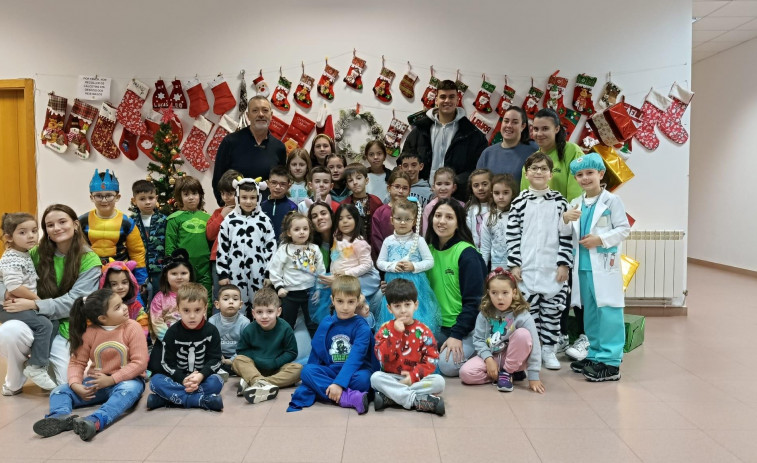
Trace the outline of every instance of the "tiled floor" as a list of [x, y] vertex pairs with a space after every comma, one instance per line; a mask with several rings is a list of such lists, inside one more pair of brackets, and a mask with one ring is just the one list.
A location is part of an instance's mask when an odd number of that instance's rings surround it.
[[137, 410], [86, 444], [71, 432], [43, 440], [31, 431], [32, 424], [47, 411], [47, 399], [35, 386], [27, 386], [23, 395], [0, 398], [0, 461], [230, 461], [295, 462], [378, 461], [449, 462], [468, 461], [623, 462], [627, 461], [694, 462], [757, 461], [757, 371], [753, 366], [757, 309], [757, 280], [697, 266], [689, 266], [689, 317], [647, 318], [645, 344], [627, 356], [622, 366], [623, 379], [616, 383], [592, 384], [567, 369], [542, 373], [548, 391], [543, 396], [527, 391], [522, 384], [509, 394], [499, 393], [491, 386], [463, 387], [458, 380], [449, 380], [444, 394], [448, 413], [443, 417], [392, 409], [358, 416], [355, 412], [321, 404], [297, 413], [284, 413], [290, 391], [285, 390], [277, 400], [252, 406], [235, 396], [236, 378], [224, 389], [225, 411], [221, 413], [167, 409], [146, 412], [143, 398]]

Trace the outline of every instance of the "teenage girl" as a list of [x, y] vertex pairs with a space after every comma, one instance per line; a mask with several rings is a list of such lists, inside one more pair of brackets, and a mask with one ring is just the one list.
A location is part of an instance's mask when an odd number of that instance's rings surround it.
[[347, 163], [345, 156], [340, 154], [332, 153], [327, 156], [325, 165], [327, 169], [331, 173], [333, 184], [330, 194], [332, 200], [340, 203], [352, 193], [347, 186], [344, 176], [344, 171], [346, 167]]
[[332, 138], [325, 134], [318, 134], [313, 140], [311, 144], [310, 157], [310, 161], [311, 167], [317, 167], [315, 166], [325, 167], [326, 162], [326, 158], [329, 154], [336, 153], [336, 149], [335, 144]]
[[383, 201], [386, 195], [386, 185], [392, 171], [384, 165], [387, 154], [385, 144], [380, 140], [372, 140], [365, 145], [364, 156], [368, 162], [369, 166], [369, 170], [368, 177], [369, 181], [366, 189], [368, 193], [378, 197]]

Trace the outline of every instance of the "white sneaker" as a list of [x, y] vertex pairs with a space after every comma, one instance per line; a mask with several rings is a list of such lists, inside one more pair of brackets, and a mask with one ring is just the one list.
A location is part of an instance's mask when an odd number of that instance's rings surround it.
[[544, 367], [551, 370], [560, 370], [560, 364], [556, 356], [555, 351], [555, 345], [544, 345], [541, 352], [542, 360]]
[[272, 399], [276, 397], [279, 391], [278, 387], [262, 379], [257, 381], [250, 387], [244, 390], [243, 394], [245, 398], [249, 403], [253, 404]]
[[561, 334], [558, 339], [557, 343], [555, 346], [555, 352], [558, 353], [563, 353], [570, 345], [569, 338], [567, 334], [563, 335]]
[[239, 386], [238, 384], [237, 390], [237, 394], [235, 394], [239, 397], [243, 396], [243, 394], [244, 390], [248, 388], [249, 386], [247, 382], [244, 379], [240, 379]]
[[565, 350], [565, 354], [569, 357], [577, 361], [584, 360], [588, 353], [588, 349], [590, 344], [588, 339], [585, 334], [581, 334], [571, 347]]
[[2, 395], [5, 396], [13, 396], [19, 394], [23, 392], [23, 391], [22, 387], [17, 390], [12, 390], [5, 385], [3, 383], [2, 388]]
[[23, 374], [30, 380], [39, 386], [42, 390], [51, 390], [58, 386], [50, 377], [47, 371], [47, 368], [39, 366], [27, 365], [23, 371]]

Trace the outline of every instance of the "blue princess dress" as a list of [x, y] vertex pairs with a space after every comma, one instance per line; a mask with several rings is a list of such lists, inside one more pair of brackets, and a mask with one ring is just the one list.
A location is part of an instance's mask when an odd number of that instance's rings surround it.
[[[416, 233], [401, 235], [395, 233], [386, 238], [383, 243], [376, 264], [379, 270], [386, 272], [384, 279], [387, 283], [397, 278], [404, 278], [414, 283], [418, 292], [419, 306], [413, 317], [424, 324], [437, 336], [439, 332], [441, 317], [440, 307], [434, 292], [431, 288], [425, 272], [434, 266], [434, 261], [426, 242]], [[377, 326], [395, 318], [387, 308], [386, 298], [382, 296], [380, 307]], [[396, 272], [395, 265], [401, 261], [408, 261], [414, 264], [414, 272]]]

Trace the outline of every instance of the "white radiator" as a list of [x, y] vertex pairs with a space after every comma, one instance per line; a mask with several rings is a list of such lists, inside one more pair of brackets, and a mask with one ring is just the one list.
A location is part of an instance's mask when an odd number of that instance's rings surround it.
[[631, 231], [625, 242], [623, 250], [625, 254], [639, 262], [639, 266], [626, 291], [626, 305], [641, 306], [683, 306], [687, 292], [685, 285], [686, 265], [687, 261], [685, 249], [684, 231], [656, 230]]

